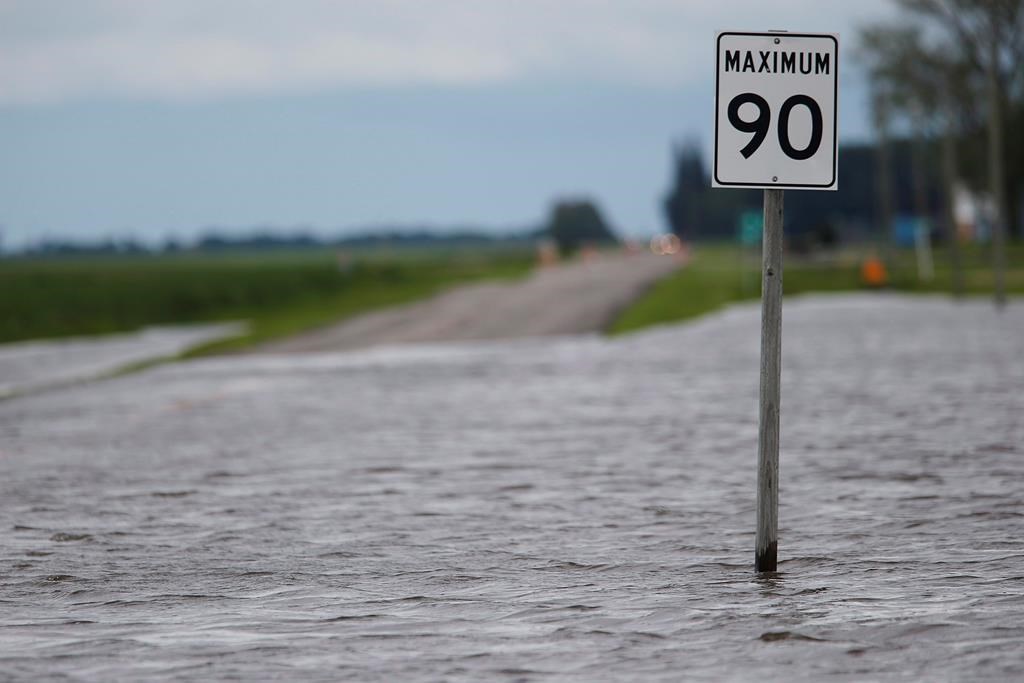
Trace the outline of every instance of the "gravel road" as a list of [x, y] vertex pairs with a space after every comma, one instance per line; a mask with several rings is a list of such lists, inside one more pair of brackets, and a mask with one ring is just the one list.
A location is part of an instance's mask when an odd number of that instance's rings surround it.
[[532, 337], [597, 332], [608, 326], [617, 314], [654, 282], [678, 267], [678, 260], [644, 253], [599, 254], [592, 258], [537, 270], [524, 280], [511, 282], [491, 282], [459, 287], [427, 300], [364, 315], [337, 325], [264, 346], [261, 350], [271, 352], [298, 352], [343, 350], [395, 344]]

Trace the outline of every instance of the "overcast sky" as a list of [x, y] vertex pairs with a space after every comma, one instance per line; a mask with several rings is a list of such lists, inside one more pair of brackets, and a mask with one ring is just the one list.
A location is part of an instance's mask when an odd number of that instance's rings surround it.
[[843, 48], [840, 123], [841, 141], [867, 136], [863, 82], [850, 55], [857, 26], [893, 15], [887, 0], [852, 3], [815, 0], [628, 0], [274, 0], [0, 0], [0, 221], [7, 247], [46, 237], [193, 236], [206, 227], [309, 226], [329, 234], [375, 226], [475, 226], [496, 230], [538, 223], [558, 196], [587, 195], [596, 199], [615, 226], [628, 235], [663, 229], [659, 200], [669, 184], [672, 142], [694, 136], [707, 148], [713, 107], [714, 34], [723, 29], [839, 32]]

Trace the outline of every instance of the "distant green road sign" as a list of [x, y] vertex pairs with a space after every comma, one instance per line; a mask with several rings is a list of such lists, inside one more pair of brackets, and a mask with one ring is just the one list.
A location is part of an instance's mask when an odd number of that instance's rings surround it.
[[763, 222], [763, 214], [759, 211], [746, 211], [741, 214], [739, 222], [739, 238], [742, 245], [753, 246], [759, 244], [762, 238]]

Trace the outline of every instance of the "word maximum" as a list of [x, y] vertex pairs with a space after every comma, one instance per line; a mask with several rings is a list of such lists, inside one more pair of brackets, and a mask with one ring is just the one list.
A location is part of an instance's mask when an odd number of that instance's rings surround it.
[[725, 72], [760, 73], [794, 73], [824, 75], [831, 75], [831, 53], [826, 53], [773, 50], [765, 51], [735, 50], [726, 50], [725, 65]]

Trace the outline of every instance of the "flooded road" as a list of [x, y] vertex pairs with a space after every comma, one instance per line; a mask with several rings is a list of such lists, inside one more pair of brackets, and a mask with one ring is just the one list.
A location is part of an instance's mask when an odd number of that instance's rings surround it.
[[752, 574], [759, 317], [757, 306], [738, 307], [693, 323], [611, 340], [593, 336], [381, 349], [348, 353], [233, 357], [161, 366], [133, 375], [0, 402], [0, 679], [163, 680], [272, 679], [337, 681], [1020, 680], [1024, 669], [1024, 309], [1015, 305], [999, 316], [987, 301], [955, 304], [942, 299], [842, 296], [787, 300], [784, 311], [779, 575], [761, 578]]

